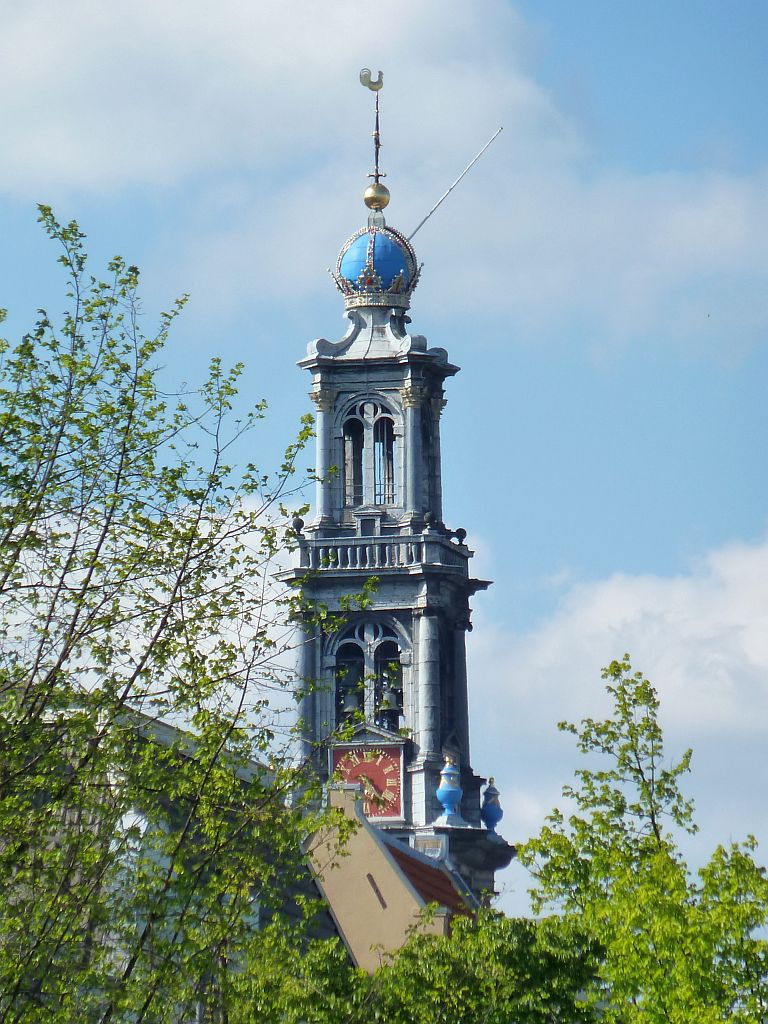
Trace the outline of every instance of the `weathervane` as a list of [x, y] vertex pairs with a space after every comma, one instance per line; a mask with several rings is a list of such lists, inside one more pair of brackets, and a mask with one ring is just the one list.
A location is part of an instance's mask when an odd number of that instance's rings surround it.
[[360, 83], [375, 93], [375, 128], [373, 133], [374, 145], [374, 172], [368, 175], [374, 180], [366, 189], [363, 196], [365, 204], [371, 211], [381, 211], [388, 205], [390, 198], [390, 193], [387, 187], [379, 180], [386, 175], [379, 170], [379, 154], [381, 146], [380, 131], [379, 92], [383, 85], [383, 73], [379, 70], [376, 79], [372, 79], [370, 69], [365, 68], [360, 71]]

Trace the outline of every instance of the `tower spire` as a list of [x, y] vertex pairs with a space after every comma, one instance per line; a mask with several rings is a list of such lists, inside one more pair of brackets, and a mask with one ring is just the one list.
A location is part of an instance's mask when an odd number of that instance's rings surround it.
[[[301, 585], [306, 608], [327, 608], [337, 614], [337, 625], [330, 630], [317, 630], [310, 615], [302, 624], [300, 678], [319, 685], [307, 688], [302, 704], [307, 757], [313, 757], [324, 777], [339, 776], [348, 784], [364, 782], [369, 795], [364, 813], [398, 839], [438, 859], [449, 857], [476, 895], [493, 889], [494, 871], [510, 862], [514, 849], [489, 829], [499, 818], [495, 788], [487, 789], [485, 818], [481, 820], [481, 789], [484, 782], [470, 765], [465, 631], [470, 628], [470, 600], [489, 583], [472, 577], [465, 530], [450, 530], [443, 525], [440, 426], [445, 381], [458, 371], [441, 347], [430, 348], [425, 337], [408, 334], [406, 313], [421, 270], [410, 242], [382, 218], [390, 194], [381, 181], [379, 96], [384, 76], [362, 69], [359, 81], [375, 93], [374, 166], [365, 195], [369, 221], [343, 244], [332, 276], [342, 294], [350, 328], [339, 342], [317, 339], [299, 365], [313, 373], [312, 398], [317, 407], [317, 515], [299, 538], [299, 564], [281, 577]], [[364, 607], [350, 609], [345, 595], [362, 591], [373, 576], [381, 582]], [[331, 737], [329, 750], [328, 727], [342, 730]]]
[[379, 157], [381, 147], [380, 134], [380, 116], [379, 93], [383, 85], [383, 73], [378, 71], [376, 79], [372, 79], [370, 69], [365, 68], [360, 71], [360, 83], [375, 93], [375, 126], [372, 134], [374, 142], [374, 171], [367, 176], [373, 179], [373, 183], [366, 188], [363, 196], [365, 205], [372, 211], [381, 211], [388, 205], [390, 198], [390, 193], [387, 187], [381, 183], [381, 178], [387, 175], [380, 170]]

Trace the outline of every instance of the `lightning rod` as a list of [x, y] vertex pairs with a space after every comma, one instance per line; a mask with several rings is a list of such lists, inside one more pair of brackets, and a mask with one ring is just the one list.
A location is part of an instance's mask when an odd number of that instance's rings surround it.
[[468, 172], [480, 158], [502, 131], [504, 126], [501, 126], [472, 160], [448, 189], [443, 194], [437, 202], [420, 222], [414, 230], [408, 237], [408, 241], [411, 241], [415, 235], [438, 208]]

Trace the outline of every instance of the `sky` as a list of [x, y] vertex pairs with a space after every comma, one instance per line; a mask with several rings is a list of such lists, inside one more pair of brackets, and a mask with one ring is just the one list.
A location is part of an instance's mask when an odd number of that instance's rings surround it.
[[[365, 221], [361, 195], [371, 163], [371, 96], [357, 82], [360, 67], [383, 70], [381, 159], [392, 194], [387, 220], [408, 234], [498, 127], [505, 131], [414, 239], [424, 270], [411, 309], [414, 330], [445, 349], [463, 371], [448, 384], [443, 422], [444, 509], [447, 525], [467, 529], [477, 575], [495, 584], [474, 599], [474, 629], [468, 639], [473, 769], [496, 778], [505, 812], [500, 831], [513, 842], [535, 833], [579, 763], [572, 739], [557, 733], [556, 721], [605, 713], [600, 667], [627, 652], [658, 689], [670, 758], [695, 749], [687, 790], [695, 797], [701, 830], [688, 849], [693, 863], [703, 861], [716, 844], [754, 833], [768, 846], [768, 510], [765, 456], [768, 433], [768, 140], [766, 133], [768, 6], [761, 0], [629, 3], [622, 0], [498, 0], [282, 1], [115, 0], [31, 0], [0, 8], [0, 97], [4, 142], [0, 173], [0, 305], [9, 307], [9, 336], [31, 327], [36, 308], [63, 309], [62, 283], [50, 244], [36, 224], [36, 202], [52, 204], [60, 219], [76, 218], [87, 233], [95, 273], [117, 252], [142, 268], [146, 332], [178, 294], [191, 298], [170, 342], [162, 374], [169, 389], [200, 380], [211, 357], [244, 362], [243, 401], [269, 399], [269, 428], [254, 441], [261, 464], [274, 463], [309, 406], [307, 375], [294, 366], [315, 336], [337, 340], [344, 332], [342, 303], [327, 273], [345, 239]], [[514, 866], [499, 877], [507, 910], [524, 910], [526, 877]]]

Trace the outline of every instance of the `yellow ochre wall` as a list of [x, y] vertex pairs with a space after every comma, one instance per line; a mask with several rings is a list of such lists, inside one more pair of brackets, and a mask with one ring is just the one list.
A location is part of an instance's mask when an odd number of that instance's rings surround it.
[[329, 790], [328, 800], [331, 807], [338, 808], [357, 825], [341, 850], [336, 830], [320, 831], [309, 841], [307, 852], [313, 873], [345, 943], [356, 964], [369, 972], [375, 971], [387, 954], [402, 947], [414, 927], [424, 933], [447, 934], [448, 914], [443, 911], [422, 917], [425, 908], [423, 901], [400, 870], [373, 826], [367, 820], [362, 813], [361, 786], [336, 786]]

